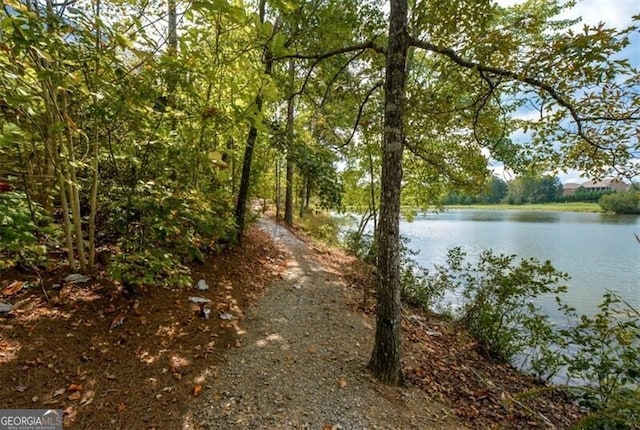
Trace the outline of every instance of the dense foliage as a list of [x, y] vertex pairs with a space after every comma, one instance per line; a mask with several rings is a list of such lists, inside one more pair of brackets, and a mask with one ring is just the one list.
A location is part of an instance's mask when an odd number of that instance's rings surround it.
[[[632, 16], [625, 28], [609, 28], [604, 24], [577, 26], [578, 21], [563, 18], [573, 3], [556, 0], [526, 1], [507, 6], [497, 2], [449, 2], [392, 0], [387, 4], [378, 0], [278, 0], [191, 2], [78, 0], [71, 2], [4, 0], [0, 16], [0, 177], [25, 198], [33, 225], [26, 222], [24, 206], [7, 221], [20, 226], [18, 237], [5, 240], [10, 265], [22, 258], [16, 241], [31, 247], [46, 242], [35, 230], [38, 204], [59, 229], [46, 245], [65, 249], [69, 268], [89, 273], [96, 271], [96, 250], [102, 245], [116, 255], [107, 271], [132, 290], [138, 285], [184, 285], [185, 264], [225, 245], [242, 241], [253, 197], [273, 201], [288, 223], [293, 223], [294, 207], [301, 213], [343, 205], [366, 213], [375, 223], [379, 283], [376, 340], [370, 368], [387, 384], [401, 383], [399, 315], [402, 277], [399, 219], [402, 206], [419, 207], [439, 203], [448, 192], [519, 203], [551, 201], [558, 196], [557, 182], [552, 176], [537, 178], [533, 173], [574, 169], [595, 177], [614, 175], [632, 177], [637, 173], [640, 73], [624, 56], [640, 17]], [[488, 160], [499, 160], [518, 175], [505, 192], [504, 184], [491, 179]]]
[[620, 191], [602, 196], [598, 201], [600, 206], [604, 212], [610, 212], [618, 214], [640, 214], [640, 193], [634, 189], [626, 191]]

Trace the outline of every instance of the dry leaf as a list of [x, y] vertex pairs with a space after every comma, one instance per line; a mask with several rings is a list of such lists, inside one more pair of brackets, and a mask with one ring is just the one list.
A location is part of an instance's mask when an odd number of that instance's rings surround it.
[[197, 383], [194, 387], [193, 391], [193, 395], [196, 397], [200, 395], [202, 391], [202, 385], [198, 384]]
[[72, 384], [71, 383], [67, 389], [67, 392], [72, 392], [70, 393], [81, 391], [83, 390], [83, 386], [81, 384], [77, 384], [73, 383]]
[[127, 405], [124, 403], [120, 403], [118, 406], [117, 411], [120, 413], [127, 409]]
[[344, 378], [340, 378], [338, 381], [338, 386], [339, 384], [340, 388], [344, 388], [347, 387], [348, 383], [346, 379]]
[[322, 430], [332, 430], [334, 429], [333, 425], [329, 423], [325, 423], [322, 428]]
[[15, 294], [20, 291], [23, 287], [24, 286], [24, 282], [20, 281], [15, 281], [7, 287], [1, 293], [5, 296], [10, 296]]
[[77, 392], [74, 392], [68, 396], [68, 400], [75, 401], [73, 400], [78, 400], [81, 398], [81, 394], [79, 391], [75, 391]]
[[117, 316], [112, 322], [109, 329], [112, 330], [122, 325], [125, 319], [125, 315], [119, 315], [121, 316]]

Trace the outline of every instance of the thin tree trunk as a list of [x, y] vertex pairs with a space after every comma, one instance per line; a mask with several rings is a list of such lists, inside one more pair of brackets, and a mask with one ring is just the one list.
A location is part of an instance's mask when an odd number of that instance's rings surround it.
[[281, 200], [281, 186], [280, 184], [281, 180], [280, 176], [281, 176], [280, 158], [276, 156], [275, 177], [275, 194], [276, 216], [276, 220], [280, 220], [280, 216], [281, 216], [280, 212]]
[[[247, 200], [249, 196], [251, 168], [253, 153], [258, 131], [255, 125], [251, 125], [247, 138], [243, 161], [242, 175], [240, 181], [238, 195], [235, 212], [235, 217], [237, 228], [236, 238], [238, 243], [242, 243], [245, 225]], [[263, 57], [263, 61], [265, 65], [264, 75], [271, 75], [273, 62], [271, 53], [267, 45], [265, 45]], [[261, 0], [259, 8], [260, 10], [260, 22], [264, 24], [265, 18], [266, 0]], [[262, 110], [263, 100], [261, 90], [255, 100], [256, 110], [259, 114]]]
[[[295, 165], [294, 160], [294, 98], [292, 94], [287, 101], [287, 121], [286, 125], [287, 141], [286, 179], [285, 206], [285, 211], [284, 220], [286, 225], [293, 226], [293, 212], [294, 208], [293, 199], [293, 189], [294, 169]], [[289, 59], [289, 83], [291, 91], [293, 95], [293, 90], [295, 71], [295, 64], [293, 59]]]
[[367, 147], [367, 151], [369, 164], [370, 186], [370, 208], [372, 213], [374, 226], [374, 237], [376, 237], [377, 227], [377, 210], [375, 196], [375, 180], [373, 160], [370, 147]]
[[389, 385], [400, 385], [403, 381], [401, 366], [401, 330], [399, 225], [400, 203], [400, 194], [402, 179], [403, 130], [406, 76], [406, 58], [408, 39], [406, 32], [407, 18], [407, 0], [391, 0], [390, 7], [389, 41], [387, 51], [385, 87], [385, 119], [382, 166], [381, 189], [382, 194], [380, 211], [378, 273], [378, 291], [376, 311], [376, 332], [374, 349], [368, 366], [375, 376], [382, 382]]
[[309, 206], [311, 193], [311, 189], [310, 178], [308, 174], [306, 174], [305, 177], [305, 199], [304, 206], [305, 210], [309, 211]]
[[306, 182], [307, 178], [304, 174], [300, 179], [299, 204], [299, 217], [302, 218], [304, 214], [304, 205], [306, 193], [305, 191], [306, 189]]
[[62, 164], [58, 162], [59, 169], [58, 174], [58, 179], [59, 191], [63, 216], [63, 221], [66, 245], [67, 247], [67, 258], [70, 268], [74, 271], [77, 267], [77, 263], [75, 259], [74, 250], [71, 221], [69, 214], [69, 206], [67, 200], [66, 193], [65, 174], [60, 169], [62, 168]]
[[[88, 268], [84, 245], [82, 224], [81, 209], [76, 168], [72, 131], [67, 123], [66, 128], [66, 155], [68, 159], [65, 161], [67, 167], [68, 195], [68, 201], [71, 210], [78, 261], [83, 272], [87, 272]], [[67, 106], [65, 99], [64, 103], [65, 115]]]
[[[168, 23], [167, 31], [168, 55], [174, 59], [177, 55], [177, 48], [178, 44], [177, 31], [177, 11], [176, 0], [168, 0]], [[170, 70], [167, 80], [167, 106], [173, 111], [176, 109], [176, 96], [175, 94], [178, 80], [176, 70]], [[175, 130], [177, 126], [177, 120], [174, 112], [171, 112], [170, 123], [171, 130]]]
[[[237, 229], [236, 240], [241, 244], [244, 232], [246, 213], [246, 206], [249, 194], [251, 167], [253, 152], [257, 136], [257, 128], [253, 124], [250, 128], [247, 138], [243, 160], [242, 174], [239, 188], [235, 214]], [[262, 105], [262, 100], [261, 96], [258, 96], [255, 101], [258, 111], [261, 111]]]
[[[99, 162], [99, 133], [97, 124], [94, 124], [94, 131], [92, 148], [93, 152], [92, 165], [93, 174], [91, 180], [90, 210], [89, 223], [89, 233], [88, 266], [90, 271], [93, 271], [95, 263], [96, 233], [97, 197], [99, 178], [98, 172]], [[101, 0], [96, 0], [95, 5], [95, 15], [96, 51], [100, 55], [101, 49], [101, 37], [100, 24]], [[99, 76], [100, 68], [100, 60], [98, 55], [95, 64], [95, 74]], [[94, 105], [98, 103], [95, 94], [93, 100]]]

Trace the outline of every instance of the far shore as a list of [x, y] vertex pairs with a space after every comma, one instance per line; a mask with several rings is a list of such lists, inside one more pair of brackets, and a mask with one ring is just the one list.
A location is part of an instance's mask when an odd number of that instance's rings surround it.
[[[527, 204], [516, 205], [504, 204], [484, 204], [462, 205], [447, 205], [438, 207], [434, 206], [427, 208], [422, 208], [407, 206], [402, 206], [401, 210], [404, 214], [411, 213], [420, 213], [446, 210], [459, 209], [492, 210], [510, 210], [533, 211], [546, 211], [569, 212], [598, 213], [603, 213], [598, 203], [572, 202], [568, 203], [549, 203]], [[355, 208], [351, 207], [342, 213], [351, 213], [355, 214], [362, 213]]]
[[543, 211], [581, 212], [603, 213], [598, 203], [570, 202], [572, 203], [546, 203], [532, 204], [512, 205], [508, 204], [464, 205], [452, 205], [444, 206], [445, 209], [472, 209], [495, 210], [520, 210]]

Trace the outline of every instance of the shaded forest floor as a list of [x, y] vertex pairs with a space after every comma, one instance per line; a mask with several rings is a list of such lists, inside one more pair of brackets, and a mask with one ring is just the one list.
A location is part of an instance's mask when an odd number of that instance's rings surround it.
[[[370, 268], [349, 256], [295, 236], [268, 220], [251, 229], [243, 246], [209, 258], [205, 264], [192, 267], [194, 283], [204, 278], [210, 287], [208, 291], [149, 289], [133, 298], [100, 277], [83, 284], [63, 284], [66, 273], [59, 271], [43, 278], [49, 302], [40, 288], [24, 288], [1, 300], [17, 305], [9, 318], [0, 318], [0, 405], [4, 408], [53, 408], [65, 410], [65, 428], [119, 429], [194, 428], [569, 428], [579, 417], [581, 412], [562, 395], [551, 393], [527, 395], [542, 388], [509, 366], [489, 361], [477, 352], [474, 342], [448, 321], [407, 308], [403, 320], [404, 369], [408, 386], [399, 389], [380, 386], [365, 369], [374, 334], [373, 293], [374, 278]], [[15, 280], [29, 281], [29, 274], [14, 271], [2, 275], [0, 291], [6, 291]], [[198, 306], [189, 302], [188, 296], [201, 296], [211, 300], [211, 316], [205, 320]]]
[[[209, 380], [215, 377], [228, 350], [237, 347], [237, 320], [224, 320], [218, 316], [228, 314], [241, 316], [265, 286], [279, 278], [285, 259], [267, 235], [252, 227], [243, 246], [209, 258], [205, 264], [192, 266], [194, 283], [204, 278], [210, 287], [208, 291], [150, 288], [132, 297], [106, 279], [97, 277], [84, 284], [66, 284], [62, 281], [69, 272], [50, 273], [43, 279], [49, 303], [40, 288], [24, 288], [10, 297], [0, 297], [3, 302], [8, 300], [17, 306], [9, 318], [0, 318], [0, 407], [5, 408], [41, 408], [64, 409], [64, 428], [93, 429], [176, 429], [182, 427], [182, 418]], [[204, 296], [212, 301], [210, 319], [201, 318], [199, 305], [189, 302], [188, 296]], [[2, 276], [0, 292], [16, 280], [33, 281], [32, 274], [13, 271]], [[51, 288], [60, 283], [61, 289]]]

